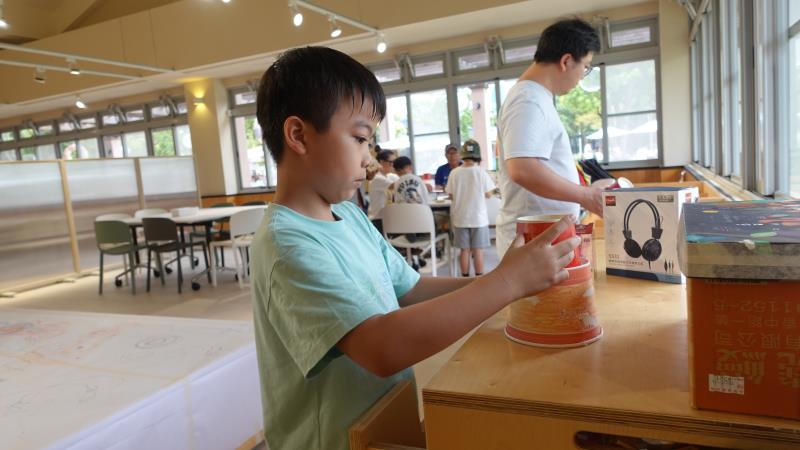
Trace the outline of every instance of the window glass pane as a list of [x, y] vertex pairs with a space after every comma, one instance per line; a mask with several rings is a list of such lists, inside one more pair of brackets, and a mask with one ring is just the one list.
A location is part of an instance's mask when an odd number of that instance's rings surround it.
[[35, 135], [33, 128], [21, 128], [20, 127], [19, 132], [20, 139], [28, 139], [34, 137]]
[[185, 101], [182, 100], [177, 103], [176, 102], [177, 111], [178, 109], [178, 114], [186, 114], [187, 112], [187, 106], [185, 102]]
[[608, 114], [625, 113], [643, 111], [652, 111], [656, 109], [656, 93], [655, 60], [637, 62], [606, 66], [606, 81], [607, 91], [606, 98], [608, 103], [607, 108]]
[[396, 81], [401, 79], [401, 73], [399, 68], [395, 67], [388, 67], [390, 68], [377, 69], [373, 71], [374, 75], [375, 75], [379, 82], [383, 83], [387, 82]]
[[124, 144], [127, 157], [144, 157], [148, 156], [146, 136], [144, 131], [137, 131], [139, 132], [125, 133], [123, 136]]
[[42, 145], [37, 146], [36, 150], [37, 156], [39, 160], [56, 160], [57, 158], [56, 152], [54, 144], [48, 144]]
[[54, 132], [54, 128], [52, 123], [48, 122], [48, 123], [37, 124], [38, 134], [38, 136], [45, 136], [52, 135]]
[[649, 26], [615, 31], [611, 31], [611, 46], [614, 47], [646, 43], [650, 42], [651, 38], [651, 30]]
[[175, 134], [177, 146], [177, 154], [180, 156], [185, 156], [192, 155], [192, 146], [190, 129], [188, 125], [181, 125], [175, 127]]
[[791, 26], [797, 22], [800, 18], [800, 3], [796, 0], [789, 0], [789, 25]]
[[75, 159], [76, 141], [65, 141], [59, 143], [60, 154], [62, 159]]
[[104, 113], [102, 116], [102, 123], [105, 127], [106, 126], [116, 125], [120, 123], [119, 117], [116, 114], [112, 113]]
[[31, 147], [24, 147], [20, 148], [20, 152], [22, 160], [25, 161], [32, 161], [37, 160], [36, 154], [35, 151], [35, 147], [29, 146]]
[[154, 105], [150, 107], [150, 112], [151, 118], [159, 118], [168, 117], [170, 114], [170, 110], [168, 106], [159, 104], [160, 105]]
[[152, 130], [151, 135], [154, 153], [155, 156], [175, 156], [175, 147], [173, 137], [173, 133], [171, 128], [163, 128], [165, 129]]
[[410, 143], [408, 133], [408, 115], [406, 99], [406, 95], [387, 97], [387, 106], [386, 115], [376, 131], [376, 140], [382, 149], [393, 150], [397, 150], [399, 155], [410, 156]]
[[796, 35], [790, 41], [790, 79], [790, 99], [795, 99], [790, 102], [790, 159], [791, 163], [790, 174], [791, 195], [795, 197], [800, 197], [800, 101], [796, 101], [800, 98], [800, 35]]
[[137, 108], [135, 109], [127, 110], [124, 112], [127, 122], [133, 122], [140, 121], [144, 120], [144, 108]]
[[600, 88], [600, 70], [594, 70], [573, 89], [565, 95], [557, 97], [556, 104], [557, 110], [568, 135], [573, 155], [577, 159], [589, 159], [594, 158], [602, 162], [603, 158], [602, 103]]
[[89, 139], [85, 139], [78, 141], [69, 141], [60, 143], [61, 155], [62, 159], [72, 160], [75, 159], [100, 158], [99, 153], [98, 140], [94, 138]]
[[247, 91], [249, 92], [244, 92], [234, 94], [234, 101], [235, 105], [242, 105], [255, 103], [257, 94], [254, 92]]
[[1, 132], [0, 133], [0, 142], [10, 142], [14, 140], [15, 139], [13, 130], [5, 130]]
[[238, 157], [239, 171], [241, 178], [241, 186], [243, 189], [254, 188], [264, 188], [268, 186], [266, 152], [261, 139], [262, 134], [260, 127], [254, 116], [235, 117], [234, 123], [236, 139], [236, 149]]
[[487, 52], [482, 52], [478, 53], [459, 56], [457, 59], [458, 63], [458, 70], [468, 70], [480, 68], [489, 66], [489, 58]]
[[658, 159], [658, 145], [657, 138], [658, 124], [655, 113], [640, 114], [610, 117], [608, 119], [608, 134], [609, 162]]
[[536, 51], [537, 46], [535, 45], [531, 45], [504, 49], [504, 60], [506, 64], [510, 64], [518, 62], [532, 62]]
[[97, 124], [96, 122], [96, 118], [93, 114], [92, 116], [83, 117], [79, 119], [79, 122], [81, 130], [96, 128]]
[[120, 135], [111, 135], [109, 136], [103, 136], [103, 144], [105, 153], [105, 157], [110, 158], [124, 158], [124, 150], [122, 136]]
[[497, 138], [497, 125], [496, 82], [484, 82], [457, 87], [460, 135], [462, 144], [468, 139], [473, 139], [477, 141], [481, 148], [483, 162], [488, 170], [496, 170], [496, 160], [494, 156], [494, 151]]
[[444, 155], [443, 151], [446, 145], [450, 143], [448, 127], [447, 96], [445, 89], [414, 93], [410, 95], [414, 151], [414, 163], [417, 174], [434, 173], [438, 166], [444, 163]]
[[501, 105], [505, 100], [507, 96], [509, 91], [516, 83], [518, 79], [507, 79], [505, 80], [500, 80], [500, 97]]
[[64, 120], [66, 121], [60, 121], [59, 124], [59, 131], [62, 132], [68, 132], [76, 130], [72, 121], [68, 121]]
[[100, 158], [99, 149], [98, 139], [94, 138], [84, 139], [78, 141], [78, 154], [81, 159], [92, 158]]
[[0, 151], [0, 161], [11, 161], [16, 160], [16, 150], [11, 149], [13, 150], [6, 150]]
[[434, 61], [428, 61], [424, 62], [414, 63], [414, 74], [415, 78], [417, 78], [435, 75], [444, 74], [443, 60], [436, 60]]

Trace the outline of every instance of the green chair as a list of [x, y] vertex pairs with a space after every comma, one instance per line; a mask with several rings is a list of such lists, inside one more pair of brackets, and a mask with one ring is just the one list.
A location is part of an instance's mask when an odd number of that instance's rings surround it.
[[[165, 283], [165, 275], [162, 262], [161, 254], [166, 253], [176, 252], [176, 260], [178, 271], [178, 292], [181, 293], [183, 278], [181, 258], [187, 255], [182, 251], [189, 249], [190, 266], [194, 267], [194, 246], [202, 246], [206, 268], [209, 268], [207, 253], [207, 244], [205, 239], [195, 241], [190, 235], [190, 242], [186, 243], [180, 240], [175, 222], [168, 218], [156, 217], [144, 217], [142, 221], [147, 248], [147, 266], [150, 268], [152, 253], [156, 253], [156, 266], [161, 274], [162, 287]], [[200, 289], [200, 284], [192, 279], [192, 290]], [[147, 273], [147, 291], [150, 291], [150, 271]], [[211, 273], [206, 270], [209, 283], [211, 282]]]
[[142, 247], [133, 244], [132, 234], [129, 225], [124, 222], [117, 220], [100, 220], [94, 222], [95, 237], [100, 255], [100, 265], [99, 294], [102, 295], [103, 291], [104, 259], [104, 254], [124, 256], [125, 268], [122, 273], [115, 277], [115, 283], [117, 287], [122, 285], [121, 277], [125, 276], [127, 273], [131, 273], [131, 283], [132, 293], [135, 294], [135, 270], [137, 266], [135, 259], [136, 252]]

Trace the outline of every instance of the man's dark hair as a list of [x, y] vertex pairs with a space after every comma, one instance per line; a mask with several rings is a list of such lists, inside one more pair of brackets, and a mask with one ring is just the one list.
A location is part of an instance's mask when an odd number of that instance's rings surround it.
[[393, 164], [393, 166], [394, 170], [398, 172], [406, 168], [407, 167], [412, 165], [412, 162], [410, 158], [405, 156], [401, 156], [401, 157], [396, 158]]
[[376, 158], [379, 162], [384, 162], [389, 161], [389, 159], [396, 153], [392, 150], [381, 150], [381, 151], [377, 153]]
[[459, 151], [459, 147], [454, 144], [450, 143], [445, 148], [445, 155], [446, 155], [451, 151], [449, 150], [454, 150], [457, 152]]
[[379, 122], [386, 114], [386, 102], [383, 90], [372, 72], [348, 55], [330, 48], [309, 46], [290, 50], [282, 54], [267, 70], [261, 78], [257, 95], [257, 118], [263, 132], [263, 138], [276, 163], [280, 163], [284, 145], [283, 126], [288, 117], [295, 116], [312, 124], [317, 131], [326, 132], [332, 117], [344, 102], [352, 102], [353, 109], [358, 109], [365, 101], [370, 100], [372, 104], [372, 114]]
[[533, 62], [546, 63], [558, 63], [564, 54], [570, 54], [576, 61], [580, 61], [590, 52], [598, 53], [601, 49], [600, 40], [596, 30], [587, 22], [579, 18], [561, 19], [547, 27], [540, 36]]

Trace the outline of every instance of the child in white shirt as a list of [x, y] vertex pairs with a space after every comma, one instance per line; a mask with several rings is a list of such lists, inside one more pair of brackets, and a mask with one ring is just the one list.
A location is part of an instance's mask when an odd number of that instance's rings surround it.
[[476, 141], [470, 139], [465, 142], [461, 150], [462, 166], [452, 170], [445, 190], [452, 197], [451, 210], [451, 220], [454, 236], [454, 246], [461, 249], [460, 256], [460, 268], [463, 276], [468, 278], [470, 270], [470, 254], [472, 259], [476, 276], [482, 275], [484, 269], [483, 262], [483, 249], [490, 246], [486, 201], [492, 194], [495, 189], [495, 184], [486, 172], [479, 165], [481, 160], [480, 147]]

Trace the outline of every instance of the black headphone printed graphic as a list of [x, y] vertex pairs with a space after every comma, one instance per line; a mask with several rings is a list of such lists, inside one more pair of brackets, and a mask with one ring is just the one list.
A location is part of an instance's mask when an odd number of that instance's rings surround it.
[[[624, 223], [623, 234], [625, 238], [624, 247], [625, 252], [632, 258], [637, 258], [641, 257], [648, 262], [648, 266], [654, 261], [658, 259], [662, 251], [662, 247], [659, 241], [662, 235], [663, 231], [661, 227], [662, 223], [662, 219], [655, 205], [648, 200], [638, 199], [629, 204], [624, 215]], [[654, 217], [654, 226], [652, 229], [652, 237], [641, 246], [632, 238], [632, 232], [629, 227], [629, 221], [634, 209], [640, 204], [646, 204], [651, 210]]]

